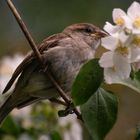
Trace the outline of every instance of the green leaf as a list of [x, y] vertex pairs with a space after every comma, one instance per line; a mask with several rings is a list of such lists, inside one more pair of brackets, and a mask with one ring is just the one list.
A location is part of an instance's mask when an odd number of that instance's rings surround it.
[[4, 133], [11, 134], [15, 136], [18, 136], [21, 132], [20, 133], [21, 128], [16, 124], [11, 116], [8, 116], [4, 122], [1, 128], [1, 131]]
[[103, 80], [103, 69], [99, 66], [98, 61], [98, 59], [93, 59], [91, 60], [84, 65], [81, 69], [74, 82], [72, 88], [72, 97], [74, 101], [75, 104], [78, 105], [85, 103], [92, 95], [96, 92]]
[[133, 78], [129, 78], [125, 80], [118, 82], [118, 84], [121, 84], [126, 86], [134, 90], [139, 93], [140, 93], [140, 70], [134, 74]]
[[117, 97], [111, 93], [100, 88], [88, 101], [88, 102], [82, 105], [81, 108], [82, 116], [86, 126], [93, 139], [94, 140], [103, 140], [106, 135], [110, 130], [113, 126], [115, 122], [117, 117], [118, 103]]
[[55, 132], [51, 133], [51, 139], [54, 140], [62, 140], [61, 135], [58, 133], [60, 132], [54, 131]]

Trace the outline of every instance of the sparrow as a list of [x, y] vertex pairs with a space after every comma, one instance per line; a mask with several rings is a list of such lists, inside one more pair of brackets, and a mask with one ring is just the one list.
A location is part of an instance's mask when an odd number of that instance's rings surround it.
[[15, 108], [19, 109], [29, 105], [37, 101], [45, 99], [50, 99], [59, 96], [57, 89], [53, 85], [45, 73], [45, 71], [49, 71], [54, 78], [60, 86], [66, 93], [70, 93], [73, 82], [81, 67], [88, 61], [94, 57], [96, 48], [99, 44], [102, 37], [106, 36], [106, 33], [101, 29], [92, 24], [86, 23], [80, 23], [67, 26], [61, 33], [55, 34], [47, 38], [39, 45], [38, 44], [38, 49], [41, 54], [44, 65], [44, 68], [41, 67], [33, 52], [30, 52], [16, 69], [8, 83], [4, 89], [3, 94], [7, 92], [11, 87], [18, 77], [15, 87], [13, 91], [9, 96], [4, 103], [0, 108], [0, 124], [8, 114]]

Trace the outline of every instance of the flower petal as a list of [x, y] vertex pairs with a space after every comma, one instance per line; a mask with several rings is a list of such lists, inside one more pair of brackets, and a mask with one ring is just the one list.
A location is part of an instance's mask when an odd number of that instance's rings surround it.
[[123, 30], [122, 32], [120, 32], [119, 36], [118, 36], [120, 41], [122, 42], [120, 43], [126, 44], [124, 43], [128, 40], [129, 36], [127, 35], [126, 34]]
[[133, 34], [140, 34], [140, 29], [136, 28], [132, 28], [134, 29], [132, 30]]
[[128, 64], [128, 60], [127, 57], [125, 57], [122, 55], [118, 53], [114, 53], [114, 68], [104, 68], [104, 75], [106, 83], [110, 84], [114, 83], [118, 83], [123, 80], [129, 78], [131, 70], [131, 67], [129, 63]]
[[131, 62], [136, 62], [140, 61], [140, 48], [135, 46], [129, 48], [130, 50], [130, 62], [133, 63]]
[[[115, 8], [113, 11], [112, 15], [114, 23], [118, 24], [118, 20], [120, 20], [120, 24], [122, 22], [122, 24], [119, 25], [125, 24], [123, 22], [124, 22], [123, 17], [124, 16], [126, 16], [126, 14], [123, 10], [119, 8]], [[121, 21], [121, 20], [122, 20], [122, 21]]]
[[104, 30], [108, 32], [108, 33], [112, 35], [118, 33], [122, 28], [119, 26], [115, 26], [108, 22], [107, 21], [104, 27]]
[[125, 56], [124, 56], [121, 54], [116, 52], [115, 54], [114, 52], [114, 59], [113, 57], [114, 60], [115, 70], [118, 74], [119, 77], [121, 77], [121, 79], [126, 79], [130, 76], [131, 68], [129, 61], [129, 59]]
[[112, 36], [107, 36], [109, 37], [102, 38], [101, 41], [101, 45], [105, 48], [109, 50], [114, 51], [116, 48], [118, 44], [118, 39], [117, 38]]
[[123, 18], [125, 21], [125, 27], [130, 30], [134, 29], [133, 28], [133, 23], [132, 19], [128, 16], [123, 16]]
[[140, 4], [138, 2], [134, 1], [130, 6], [127, 11], [128, 16], [132, 19], [134, 19], [138, 17], [140, 17]]
[[113, 65], [113, 54], [115, 54], [111, 51], [110, 51], [103, 53], [103, 54], [100, 59], [99, 62], [100, 66], [105, 68], [109, 67], [113, 67], [114, 63]]
[[104, 68], [104, 76], [105, 82], [109, 84], [118, 83], [122, 80], [120, 76], [119, 78], [119, 75], [117, 71], [115, 71], [111, 68]]
[[140, 68], [140, 61], [139, 61], [135, 63], [133, 63], [133, 68], [135, 71], [136, 73]]

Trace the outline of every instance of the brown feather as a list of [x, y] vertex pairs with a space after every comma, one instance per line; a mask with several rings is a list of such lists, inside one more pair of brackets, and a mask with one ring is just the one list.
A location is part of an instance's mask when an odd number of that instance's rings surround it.
[[[19, 65], [14, 72], [11, 78], [7, 84], [5, 88], [2, 93], [3, 94], [5, 93], [10, 89], [14, 82], [24, 69], [26, 69], [26, 68], [32, 61], [35, 57], [33, 52], [30, 52], [30, 54], [28, 54], [25, 58]], [[62, 33], [57, 33], [59, 34], [55, 34], [43, 40], [42, 42], [38, 47], [39, 50], [41, 54], [42, 54], [44, 50], [47, 50], [56, 46], [60, 40], [66, 37], [66, 35]]]

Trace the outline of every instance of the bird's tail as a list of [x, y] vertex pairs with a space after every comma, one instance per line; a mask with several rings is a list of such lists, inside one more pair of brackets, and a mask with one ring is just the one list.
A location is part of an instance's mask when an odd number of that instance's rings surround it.
[[8, 97], [8, 98], [0, 108], [0, 125], [1, 125], [3, 121], [7, 116], [13, 109], [15, 107], [12, 107], [11, 101], [11, 97]]

